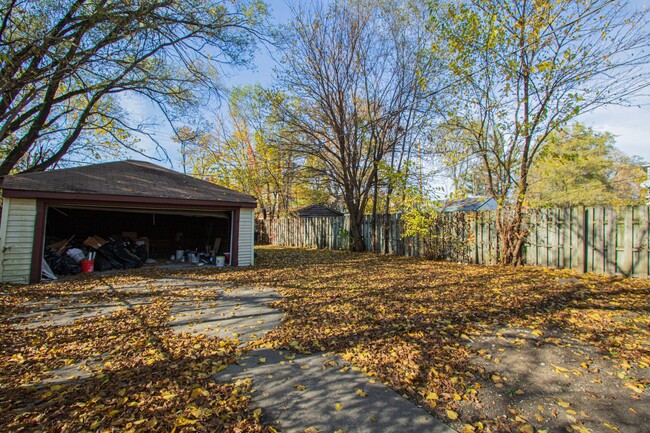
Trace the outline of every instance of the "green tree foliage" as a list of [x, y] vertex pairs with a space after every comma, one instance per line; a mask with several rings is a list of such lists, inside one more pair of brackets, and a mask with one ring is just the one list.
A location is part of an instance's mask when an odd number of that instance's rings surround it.
[[232, 89], [226, 116], [208, 132], [197, 131], [186, 127], [180, 130], [175, 139], [184, 145], [184, 159], [194, 175], [251, 194], [257, 198], [260, 211], [264, 217], [273, 218], [287, 211], [292, 203], [296, 179], [301, 163], [291, 145], [291, 135], [278, 119], [277, 107], [284, 103], [285, 97], [282, 93], [262, 88], [259, 84]]
[[244, 64], [249, 58], [255, 41], [259, 39], [266, 12], [265, 5], [259, 1], [183, 0], [115, 1], [93, 0], [0, 0], [0, 176], [15, 171], [37, 171], [46, 169], [56, 164], [77, 145], [92, 145], [95, 152], [103, 150], [96, 141], [132, 146], [129, 133], [143, 126], [132, 124], [120, 108], [118, 94], [131, 93], [146, 98], [162, 109], [170, 120], [177, 113], [218, 93], [217, 79], [222, 64]]
[[440, 110], [446, 119], [445, 125], [456, 130], [469, 149], [469, 154], [480, 161], [490, 194], [500, 205], [497, 224], [504, 252], [500, 260], [504, 263], [519, 264], [526, 231], [522, 218], [522, 209], [529, 192], [529, 172], [551, 133], [569, 122], [581, 113], [612, 103], [625, 103], [649, 85], [648, 63], [650, 55], [649, 9], [635, 10], [630, 1], [590, 0], [470, 0], [462, 2], [429, 2], [432, 11], [431, 28], [435, 40], [434, 51], [449, 61], [448, 66], [455, 79], [451, 87], [455, 103]]
[[638, 160], [628, 157], [614, 147], [614, 137], [609, 133], [599, 133], [576, 122], [571, 128], [557, 131], [550, 136], [544, 149], [531, 170], [529, 200], [532, 207], [608, 206], [638, 205], [644, 202], [640, 185], [646, 178], [645, 172]]

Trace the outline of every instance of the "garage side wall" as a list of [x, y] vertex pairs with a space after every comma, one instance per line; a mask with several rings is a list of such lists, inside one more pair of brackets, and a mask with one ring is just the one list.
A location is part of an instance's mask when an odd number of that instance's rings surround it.
[[5, 198], [3, 202], [2, 217], [0, 224], [0, 282], [29, 283], [37, 212], [37, 202], [33, 199], [15, 199]]
[[238, 259], [238, 266], [249, 266], [254, 264], [254, 254], [253, 250], [254, 246], [254, 220], [253, 216], [254, 210], [252, 209], [242, 208], [240, 211], [239, 230]]

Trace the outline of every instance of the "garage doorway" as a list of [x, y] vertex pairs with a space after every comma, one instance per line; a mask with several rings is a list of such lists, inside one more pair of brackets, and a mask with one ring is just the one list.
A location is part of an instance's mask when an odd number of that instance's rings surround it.
[[209, 252], [218, 244], [216, 255], [231, 251], [233, 228], [233, 211], [217, 211], [211, 212], [186, 210], [144, 209], [128, 209], [76, 207], [49, 205], [47, 209], [45, 232], [45, 245], [62, 240], [72, 239], [71, 244], [82, 244], [85, 239], [92, 236], [99, 236], [105, 239], [112, 238], [116, 240], [126, 233], [139, 239], [146, 239], [149, 257], [156, 259], [169, 259], [176, 250], [187, 250], [201, 252]]

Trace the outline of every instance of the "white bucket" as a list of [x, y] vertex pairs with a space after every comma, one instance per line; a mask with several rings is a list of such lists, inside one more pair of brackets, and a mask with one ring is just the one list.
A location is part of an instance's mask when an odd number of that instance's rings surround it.
[[175, 256], [177, 261], [183, 261], [184, 259], [184, 250], [177, 250]]
[[217, 267], [221, 267], [225, 266], [225, 257], [223, 256], [217, 256], [216, 259], [216, 265]]

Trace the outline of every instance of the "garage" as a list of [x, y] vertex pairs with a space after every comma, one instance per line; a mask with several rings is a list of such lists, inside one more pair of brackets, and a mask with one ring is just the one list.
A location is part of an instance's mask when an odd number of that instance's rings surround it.
[[77, 245], [94, 236], [100, 239], [130, 238], [146, 246], [148, 256], [157, 260], [168, 260], [181, 250], [194, 254], [227, 255], [232, 266], [253, 265], [253, 212], [257, 202], [253, 197], [146, 162], [129, 160], [37, 173], [31, 173], [5, 177], [2, 182], [3, 198], [2, 216], [0, 222], [0, 282], [40, 282], [43, 265], [43, 257], [51, 245], [59, 245], [63, 241]]

